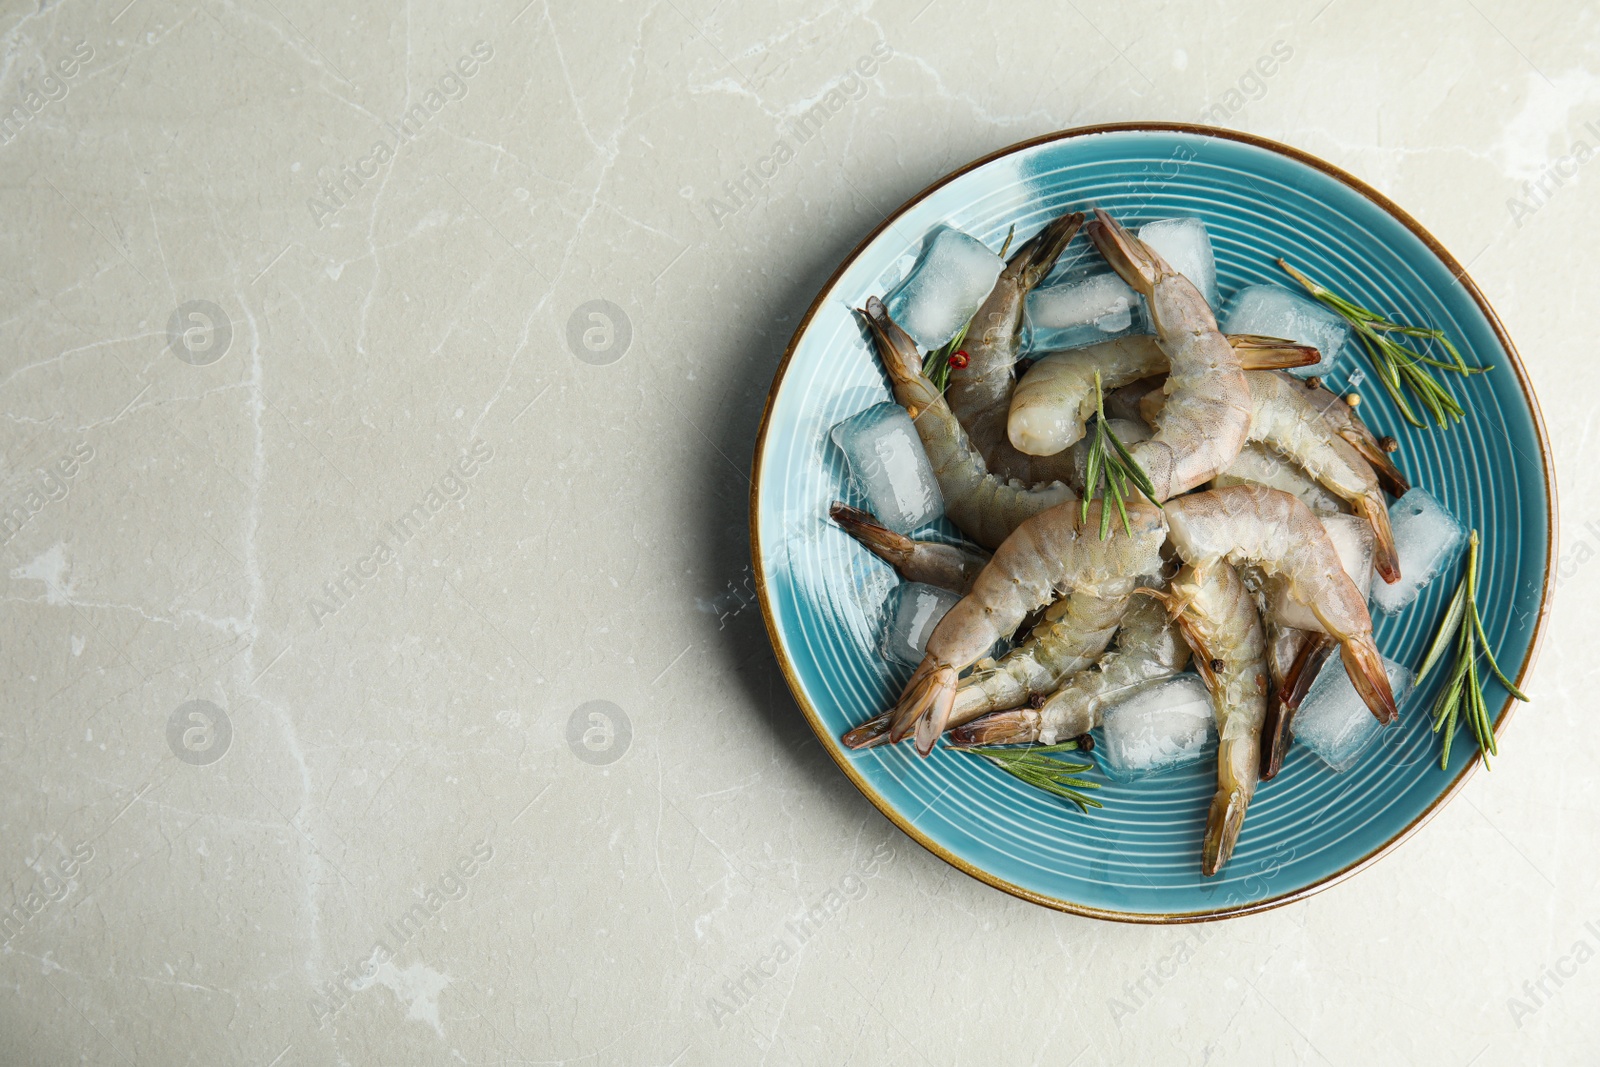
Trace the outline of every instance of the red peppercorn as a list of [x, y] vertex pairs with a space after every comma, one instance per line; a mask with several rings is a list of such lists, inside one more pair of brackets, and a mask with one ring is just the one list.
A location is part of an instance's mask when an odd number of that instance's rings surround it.
[[970, 358], [968, 354], [965, 350], [959, 350], [949, 357], [949, 364], [952, 368], [959, 369], [964, 369], [970, 364]]

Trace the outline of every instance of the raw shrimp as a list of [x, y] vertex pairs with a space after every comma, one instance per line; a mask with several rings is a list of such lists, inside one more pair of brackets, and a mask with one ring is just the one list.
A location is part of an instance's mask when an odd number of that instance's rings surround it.
[[961, 349], [968, 356], [965, 366], [951, 365], [946, 402], [976, 448], [994, 472], [1031, 481], [1037, 478], [1029, 459], [1010, 448], [1005, 436], [1005, 423], [1015, 382], [1014, 367], [1020, 343], [1020, 331], [1027, 294], [1048, 274], [1085, 219], [1082, 213], [1072, 211], [1057, 218], [1013, 253], [988, 297], [975, 314]]
[[1260, 616], [1253, 598], [1234, 566], [1217, 560], [1202, 567], [1185, 566], [1173, 581], [1167, 604], [1193, 653], [1195, 665], [1210, 692], [1218, 729], [1217, 786], [1209, 811], [1202, 849], [1202, 874], [1215, 876], [1231, 856], [1258, 778], [1263, 723], [1267, 712], [1269, 686], [1266, 643]]
[[1411, 487], [1409, 481], [1393, 462], [1391, 454], [1398, 446], [1393, 436], [1380, 438], [1373, 434], [1346, 400], [1324, 388], [1319, 377], [1296, 380], [1310, 404], [1334, 430], [1366, 459], [1389, 494], [1396, 497], [1403, 496]]
[[1286, 493], [1253, 485], [1239, 485], [1187, 495], [1167, 502], [1165, 509], [1172, 545], [1184, 562], [1202, 570], [1219, 562], [1256, 565], [1268, 579], [1282, 579], [1287, 596], [1310, 611], [1323, 630], [1339, 641], [1346, 670], [1359, 695], [1380, 722], [1391, 723], [1398, 713], [1382, 660], [1372, 636], [1372, 625], [1365, 599], [1346, 573], [1338, 553], [1319, 520], [1300, 500]]
[[[1263, 739], [1262, 779], [1269, 779], [1279, 772], [1290, 742], [1289, 725], [1336, 643], [1320, 629], [1316, 617], [1293, 599], [1282, 577], [1267, 577], [1254, 567], [1243, 570], [1247, 583], [1257, 595], [1268, 636], [1269, 660], [1274, 682], [1274, 698], [1269, 707]], [[1358, 594], [1365, 600], [1372, 580], [1375, 534], [1365, 519], [1355, 515], [1326, 514], [1317, 516]]]
[[1102, 210], [1096, 209], [1096, 221], [1088, 227], [1092, 240], [1116, 272], [1145, 299], [1158, 345], [1167, 356], [1170, 368], [1164, 389], [1166, 401], [1150, 440], [1133, 445], [1129, 451], [1147, 474], [1159, 500], [1169, 499], [1209, 480], [1230, 465], [1246, 441], [1252, 411], [1249, 390], [1237, 353], [1217, 328], [1212, 310], [1195, 286]]
[[1217, 475], [1209, 484], [1212, 489], [1241, 484], [1255, 484], [1284, 491], [1301, 499], [1312, 510], [1320, 514], [1348, 512], [1348, 505], [1280, 454], [1258, 442], [1249, 442], [1227, 470]]
[[[980, 661], [977, 669], [960, 683], [946, 728], [961, 726], [987, 713], [1017, 707], [1055, 691], [1063, 679], [1082, 670], [1105, 651], [1130, 605], [1130, 594], [1137, 581], [1129, 577], [1124, 584], [1109, 582], [1097, 593], [1077, 589], [1050, 606], [1023, 643], [1005, 654], [998, 662]], [[887, 742], [891, 716], [887, 711], [845, 734], [842, 741], [849, 748], [868, 748]]]
[[1292, 740], [1291, 723], [1312, 684], [1320, 673], [1337, 642], [1327, 634], [1296, 629], [1267, 619], [1268, 660], [1273, 682], [1273, 694], [1262, 731], [1260, 759], [1260, 778], [1264, 781], [1272, 779], [1280, 771]]
[[949, 611], [929, 638], [926, 653], [892, 711], [890, 737], [895, 742], [915, 730], [918, 751], [926, 756], [947, 724], [954, 706], [960, 672], [983, 656], [998, 639], [1014, 631], [1029, 613], [1049, 602], [1060, 591], [1068, 589], [1100, 596], [1118, 594], [1130, 577], [1156, 574], [1167, 527], [1160, 509], [1136, 499], [1125, 506], [1131, 533], [1114, 521], [1106, 538], [1099, 537], [1101, 502], [1091, 502], [1086, 517], [1077, 502], [1058, 506], [1023, 522], [999, 548], [966, 597]]
[[[1088, 419], [1096, 412], [1095, 379], [1098, 372], [1102, 390], [1108, 393], [1154, 375], [1165, 375], [1169, 368], [1168, 358], [1153, 336], [1135, 335], [1073, 349], [1050, 353], [1033, 363], [1018, 383], [1012, 395], [1006, 427], [1010, 443], [1021, 452], [1035, 456], [1053, 456], [1083, 437]], [[1244, 335], [1228, 338], [1243, 368], [1250, 369], [1304, 365], [1317, 360], [1317, 349], [1273, 339]]]
[[870, 513], [836, 502], [830, 509], [830, 518], [870, 551], [887, 562], [906, 580], [936, 586], [964, 596], [972, 582], [989, 560], [989, 554], [979, 550], [937, 542], [917, 541], [883, 527]]
[[1059, 504], [1076, 500], [1076, 494], [1063, 483], [1030, 489], [990, 474], [982, 457], [975, 450], [938, 389], [921, 373], [921, 360], [914, 341], [889, 316], [881, 301], [873, 296], [861, 313], [869, 326], [898, 401], [912, 417], [940, 487], [948, 518], [974, 541], [985, 548], [996, 548], [1022, 521]]
[[[1288, 459], [1368, 521], [1375, 535], [1374, 566], [1387, 582], [1397, 581], [1400, 575], [1386, 499], [1372, 466], [1318, 414], [1305, 395], [1307, 391], [1293, 377], [1266, 372], [1246, 373], [1251, 397], [1251, 419], [1248, 441], [1262, 444]], [[1151, 393], [1142, 402], [1148, 416], [1160, 417], [1150, 410], [1161, 403], [1159, 394]]]
[[1169, 619], [1163, 606], [1152, 597], [1136, 595], [1117, 633], [1115, 649], [1103, 655], [1095, 666], [1076, 673], [1038, 708], [1023, 707], [993, 712], [951, 731], [951, 740], [958, 744], [1054, 743], [1086, 733], [1101, 723], [1105, 708], [1182, 671], [1189, 661], [1190, 650]]

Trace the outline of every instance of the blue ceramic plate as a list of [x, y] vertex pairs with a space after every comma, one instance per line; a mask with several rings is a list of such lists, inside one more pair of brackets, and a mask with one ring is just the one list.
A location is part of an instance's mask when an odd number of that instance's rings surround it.
[[[857, 500], [828, 432], [835, 423], [891, 395], [852, 310], [899, 281], [931, 227], [947, 222], [998, 248], [1012, 225], [1020, 242], [1061, 212], [1101, 205], [1127, 224], [1180, 215], [1202, 217], [1211, 234], [1223, 300], [1248, 283], [1287, 283], [1273, 259], [1280, 255], [1340, 293], [1409, 322], [1443, 327], [1471, 363], [1497, 365], [1493, 374], [1440, 377], [1467, 410], [1465, 422], [1447, 431], [1409, 427], [1369, 378], [1362, 413], [1376, 432], [1396, 435], [1401, 469], [1487, 540], [1479, 595], [1488, 634], [1508, 675], [1520, 683], [1530, 666], [1547, 616], [1556, 504], [1547, 439], [1525, 371], [1493, 311], [1456, 261], [1401, 209], [1353, 177], [1297, 150], [1253, 137], [1174, 124], [1074, 129], [1006, 149], [944, 178], [896, 212], [857, 249], [819, 295], [787, 349], [769, 398], [755, 458], [752, 532], [761, 603], [776, 654], [802, 711], [850, 780], [907, 834], [966, 873], [1025, 899], [1087, 916], [1143, 922], [1191, 921], [1250, 913], [1292, 901], [1351, 874], [1399, 843], [1457, 790], [1478, 761], [1471, 741], [1458, 741], [1446, 770], [1427, 713], [1445, 672], [1436, 671], [1354, 770], [1338, 775], [1297, 745], [1278, 778], [1259, 787], [1232, 861], [1217, 878], [1200, 875], [1199, 847], [1215, 771], [1203, 764], [1135, 783], [1106, 782], [1097, 795], [1105, 807], [1085, 815], [976, 758], [940, 749], [924, 761], [906, 744], [854, 754], [840, 746], [839, 734], [890, 705], [909, 671], [887, 665], [875, 649], [884, 600], [897, 577], [826, 519], [832, 500]], [[1416, 667], [1460, 570], [1452, 568], [1402, 614], [1378, 618], [1377, 641], [1386, 656]], [[1493, 683], [1486, 692], [1500, 731], [1514, 703]], [[1330, 384], [1342, 387], [1366, 359], [1347, 350]]]

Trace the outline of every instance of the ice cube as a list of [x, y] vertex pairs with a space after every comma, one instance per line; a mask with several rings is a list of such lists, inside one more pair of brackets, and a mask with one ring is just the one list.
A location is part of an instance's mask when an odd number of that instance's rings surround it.
[[1217, 305], [1216, 274], [1214, 255], [1207, 231], [1202, 221], [1197, 218], [1176, 218], [1152, 222], [1139, 228], [1138, 235], [1140, 240], [1159, 254], [1170, 265], [1189, 280], [1214, 309]]
[[980, 241], [954, 228], [939, 227], [925, 240], [922, 252], [909, 274], [884, 300], [890, 316], [925, 349], [933, 350], [949, 341], [970, 319], [990, 293], [1004, 266], [1004, 260]]
[[[1331, 514], [1318, 516], [1346, 571], [1364, 600], [1368, 596], [1372, 582], [1375, 538], [1371, 525], [1366, 519], [1355, 515]], [[1321, 631], [1323, 627], [1309, 608], [1288, 597], [1288, 584], [1279, 578], [1269, 579], [1269, 613], [1273, 620], [1284, 626], [1305, 630]]]
[[1182, 766], [1204, 759], [1206, 745], [1216, 732], [1210, 695], [1197, 675], [1184, 674], [1149, 687], [1107, 710], [1102, 723], [1102, 764], [1110, 776], [1128, 780]]
[[1316, 347], [1321, 355], [1321, 362], [1289, 370], [1291, 374], [1301, 377], [1326, 374], [1335, 364], [1351, 333], [1349, 325], [1342, 317], [1317, 301], [1286, 288], [1274, 285], [1252, 285], [1239, 290], [1228, 303], [1219, 321], [1222, 332], [1230, 334], [1251, 334], [1284, 339]]
[[880, 648], [886, 657], [898, 662], [913, 665], [920, 663], [929, 637], [940, 620], [962, 598], [956, 594], [934, 586], [913, 582], [900, 582], [891, 592], [885, 609], [886, 623]]
[[1072, 348], [1122, 336], [1133, 331], [1138, 296], [1128, 285], [1108, 270], [1079, 268], [1070, 272], [1058, 283], [1029, 293], [1026, 304], [1030, 348], [1036, 351]]
[[1415, 600], [1423, 588], [1441, 572], [1465, 540], [1466, 533], [1462, 526], [1436, 499], [1419, 487], [1411, 490], [1392, 504], [1389, 511], [1402, 576], [1398, 582], [1390, 584], [1379, 578], [1372, 582], [1372, 600], [1381, 611], [1388, 614], [1397, 613]]
[[[1353, 687], [1340, 659], [1336, 656], [1329, 659], [1308, 692], [1292, 724], [1292, 735], [1336, 771], [1348, 770], [1382, 727]], [[1405, 667], [1384, 657], [1383, 663], [1398, 706], [1402, 704], [1414, 688], [1414, 673]]]
[[[1057, 350], [1082, 346], [1148, 329], [1148, 317], [1137, 294], [1097, 256], [1092, 255], [1067, 265], [1057, 283], [1034, 291], [1027, 298], [1028, 346], [1032, 351]], [[1137, 236], [1152, 247], [1171, 266], [1189, 278], [1214, 307], [1216, 299], [1216, 269], [1209, 239], [1202, 221], [1192, 218], [1159, 220], [1140, 227]]]
[[830, 435], [843, 452], [854, 480], [867, 499], [866, 507], [883, 525], [896, 532], [908, 533], [937, 519], [943, 514], [943, 499], [925, 451], [912, 420], [901, 406], [885, 401], [835, 425]]

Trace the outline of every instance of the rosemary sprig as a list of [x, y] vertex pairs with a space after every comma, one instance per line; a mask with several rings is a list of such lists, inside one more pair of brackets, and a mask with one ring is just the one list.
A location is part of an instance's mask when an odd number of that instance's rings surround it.
[[[1096, 417], [1094, 421], [1086, 465], [1081, 521], [1086, 521], [1090, 502], [1104, 488], [1104, 499], [1114, 504], [1127, 534], [1132, 535], [1125, 504], [1130, 494], [1130, 487], [1136, 489], [1159, 508], [1154, 488], [1147, 474], [1111, 430], [1104, 411], [1101, 375], [1098, 368], [1095, 372]], [[1104, 541], [1109, 534], [1111, 511], [1102, 501], [1100, 537]]]
[[973, 322], [969, 319], [946, 344], [930, 352], [925, 358], [923, 366], [923, 373], [942, 394], [947, 388], [950, 374], [950, 358], [961, 348]]
[[[1338, 295], [1312, 280], [1280, 258], [1277, 263], [1315, 298], [1335, 311], [1351, 325], [1370, 359], [1379, 380], [1406, 420], [1418, 428], [1426, 426], [1403, 394], [1408, 389], [1439, 427], [1460, 421], [1465, 413], [1458, 401], [1446, 391], [1434, 377], [1430, 368], [1438, 368], [1467, 376], [1491, 371], [1493, 366], [1473, 367], [1467, 365], [1456, 347], [1441, 330], [1401, 325]], [[1439, 343], [1450, 357], [1448, 361], [1432, 358], [1421, 349], [1429, 342]], [[1403, 344], [1395, 336], [1422, 341], [1424, 346], [1414, 348]]]
[[1463, 717], [1483, 756], [1485, 767], [1489, 767], [1489, 756], [1499, 754], [1482, 689], [1478, 665], [1480, 651], [1492, 673], [1513, 697], [1526, 702], [1530, 700], [1501, 671], [1490, 649], [1476, 602], [1480, 540], [1476, 528], [1470, 534], [1465, 573], [1417, 675], [1419, 685], [1450, 644], [1454, 643], [1456, 657], [1449, 678], [1432, 711], [1433, 731], [1445, 733], [1440, 768], [1447, 768], [1453, 738]]
[[1077, 777], [1081, 773], [1092, 770], [1094, 765], [1050, 758], [1051, 754], [1073, 751], [1080, 747], [1075, 740], [1059, 744], [1018, 748], [986, 746], [949, 746], [952, 750], [973, 754], [984, 758], [1025, 783], [1073, 803], [1085, 814], [1089, 807], [1102, 808], [1102, 804], [1080, 790], [1100, 788], [1100, 783]]

